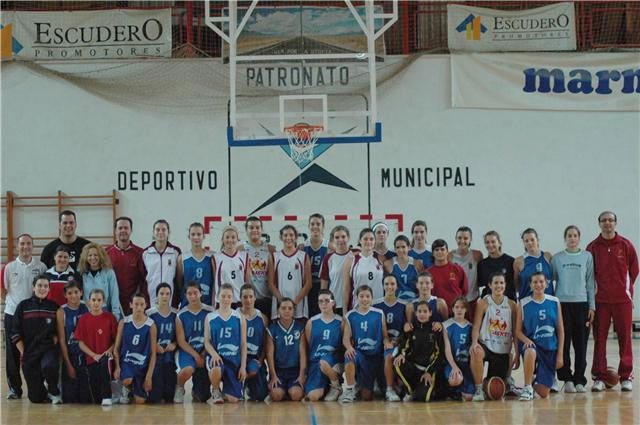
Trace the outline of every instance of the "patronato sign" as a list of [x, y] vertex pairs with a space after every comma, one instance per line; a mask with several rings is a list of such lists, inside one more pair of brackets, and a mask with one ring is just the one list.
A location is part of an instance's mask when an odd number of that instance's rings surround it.
[[160, 57], [170, 57], [172, 46], [171, 9], [139, 10], [116, 10], [59, 12], [15, 12], [13, 16], [12, 29], [12, 36], [21, 47], [19, 51], [13, 50], [14, 59], [31, 60], [102, 59]]
[[516, 11], [508, 11], [474, 7], [456, 4], [447, 5], [448, 19], [448, 48], [453, 51], [472, 51], [485, 52], [508, 51], [563, 51], [576, 49], [576, 27], [574, 5], [570, 2], [564, 2], [538, 8]]
[[453, 107], [462, 108], [604, 111], [640, 111], [640, 57], [635, 53], [521, 53], [502, 54], [496, 53], [451, 54], [452, 96]]

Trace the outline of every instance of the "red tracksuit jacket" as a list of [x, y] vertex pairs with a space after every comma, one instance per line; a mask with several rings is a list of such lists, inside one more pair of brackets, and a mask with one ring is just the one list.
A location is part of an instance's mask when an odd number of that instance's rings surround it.
[[607, 303], [626, 303], [633, 300], [633, 284], [639, 273], [639, 267], [637, 254], [631, 242], [617, 233], [615, 237], [610, 240], [604, 239], [601, 234], [587, 246], [587, 250], [592, 254], [594, 261], [594, 267], [596, 286], [596, 302]]

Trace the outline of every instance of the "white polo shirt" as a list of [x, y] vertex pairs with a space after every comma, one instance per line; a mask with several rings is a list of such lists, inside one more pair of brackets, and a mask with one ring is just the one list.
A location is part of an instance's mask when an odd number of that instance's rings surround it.
[[25, 263], [18, 257], [6, 265], [4, 269], [4, 277], [3, 284], [7, 292], [5, 310], [6, 314], [14, 315], [16, 308], [20, 302], [31, 297], [33, 293], [33, 279], [46, 271], [46, 265], [33, 256], [29, 264]]

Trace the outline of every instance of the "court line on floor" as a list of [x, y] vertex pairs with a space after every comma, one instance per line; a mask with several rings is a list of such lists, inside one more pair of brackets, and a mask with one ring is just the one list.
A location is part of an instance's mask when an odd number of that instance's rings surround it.
[[312, 425], [318, 425], [317, 422], [317, 418], [316, 416], [313, 402], [310, 402], [310, 409], [311, 421]]

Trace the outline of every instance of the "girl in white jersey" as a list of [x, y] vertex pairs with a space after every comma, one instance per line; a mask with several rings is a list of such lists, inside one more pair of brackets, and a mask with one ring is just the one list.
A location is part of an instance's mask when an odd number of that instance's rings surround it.
[[335, 296], [335, 306], [336, 314], [343, 316], [344, 300], [344, 276], [343, 269], [345, 261], [349, 259], [353, 260], [353, 254], [350, 249], [349, 244], [349, 240], [350, 234], [348, 228], [342, 225], [338, 225], [331, 230], [330, 239], [333, 243], [335, 251], [329, 253], [324, 257], [320, 273], [321, 285], [321, 289], [329, 289]]
[[357, 302], [356, 291], [359, 286], [366, 285], [372, 289], [373, 305], [382, 301], [384, 297], [383, 280], [384, 268], [378, 259], [374, 251], [374, 242], [375, 238], [374, 231], [369, 228], [365, 228], [360, 232], [359, 239], [361, 247], [361, 251], [352, 258], [346, 260], [343, 269], [344, 283], [343, 296], [344, 308], [351, 310], [351, 300], [354, 303], [353, 308], [357, 307]]
[[255, 289], [255, 307], [268, 318], [271, 314], [271, 301], [272, 295], [268, 285], [268, 277], [269, 273], [273, 268], [273, 257], [272, 255], [275, 251], [275, 246], [268, 243], [262, 239], [263, 229], [263, 225], [261, 219], [255, 216], [247, 217], [245, 224], [245, 229], [249, 240], [244, 244], [243, 248], [248, 255], [248, 264], [250, 280]]
[[268, 283], [273, 296], [271, 318], [278, 318], [277, 306], [278, 302], [284, 297], [292, 298], [295, 306], [294, 318], [308, 318], [308, 314], [307, 295], [312, 286], [310, 261], [306, 253], [298, 249], [296, 244], [298, 237], [298, 233], [294, 226], [290, 225], [285, 225], [280, 231], [280, 238], [283, 243], [283, 249], [273, 254], [274, 269], [269, 273]]
[[449, 257], [450, 262], [460, 265], [463, 269], [467, 277], [469, 290], [466, 296], [469, 307], [467, 310], [467, 319], [473, 320], [477, 300], [479, 296], [477, 276], [478, 263], [483, 259], [483, 255], [481, 251], [470, 248], [472, 237], [472, 230], [466, 226], [460, 226], [456, 232], [455, 238], [457, 243], [457, 249], [450, 252]]
[[216, 290], [216, 301], [219, 302], [218, 291], [223, 283], [227, 283], [232, 285], [233, 289], [233, 295], [232, 308], [238, 308], [240, 305], [240, 289], [244, 283], [250, 283], [247, 253], [238, 249], [238, 232], [236, 228], [232, 226], [228, 226], [223, 230], [222, 237], [222, 251], [213, 255], [213, 268]]
[[[505, 380], [509, 377], [512, 368], [517, 368], [519, 364], [518, 347], [515, 341], [514, 328], [517, 316], [516, 304], [504, 295], [506, 280], [504, 274], [497, 272], [491, 275], [490, 284], [491, 294], [484, 297], [477, 304], [472, 334], [471, 355], [471, 369], [476, 388], [473, 397], [473, 401], [485, 401], [482, 386], [485, 360], [489, 363], [487, 377], [498, 377]], [[515, 357], [511, 357], [512, 346], [515, 348]]]

